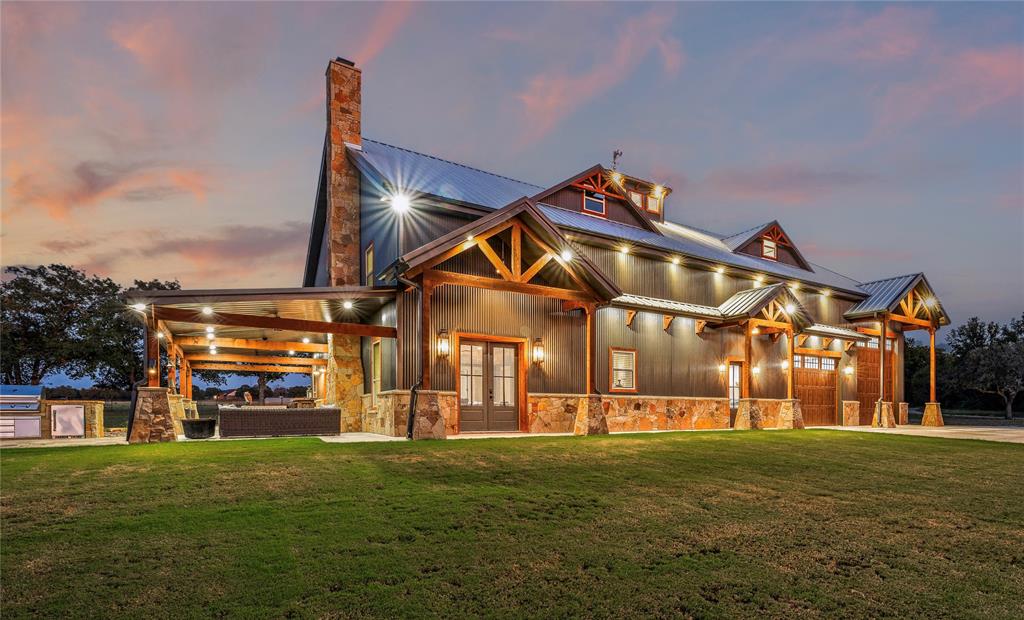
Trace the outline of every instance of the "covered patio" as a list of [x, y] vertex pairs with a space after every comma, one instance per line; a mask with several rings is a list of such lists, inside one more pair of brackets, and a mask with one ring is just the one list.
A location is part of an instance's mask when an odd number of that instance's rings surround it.
[[[362, 338], [396, 338], [396, 327], [383, 324], [382, 309], [396, 298], [395, 287], [337, 287], [327, 288], [131, 291], [126, 301], [144, 322], [147, 385], [138, 389], [129, 424], [129, 442], [168, 441], [182, 434], [182, 420], [198, 417], [192, 392], [195, 371], [215, 371], [229, 373], [296, 373], [310, 376], [308, 398], [294, 399], [289, 408], [251, 407], [221, 411], [221, 436], [250, 436], [304, 434], [321, 435], [343, 432], [347, 417], [358, 416], [364, 381], [362, 363]], [[166, 415], [162, 402], [166, 394]]]

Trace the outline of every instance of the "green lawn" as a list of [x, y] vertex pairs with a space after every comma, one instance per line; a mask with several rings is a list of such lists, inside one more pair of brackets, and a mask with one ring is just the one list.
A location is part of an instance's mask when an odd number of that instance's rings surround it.
[[302, 439], [2, 451], [2, 617], [20, 617], [398, 617], [420, 616], [637, 617], [882, 616], [1024, 618], [1024, 445], [828, 431], [691, 433], [345, 445]]

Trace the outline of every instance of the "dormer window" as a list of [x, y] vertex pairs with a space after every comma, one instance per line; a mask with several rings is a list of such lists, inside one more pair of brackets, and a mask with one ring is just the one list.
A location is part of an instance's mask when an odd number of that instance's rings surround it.
[[650, 213], [656, 214], [660, 215], [662, 206], [661, 201], [661, 196], [652, 194], [647, 196], [647, 201], [646, 210]]
[[771, 260], [777, 260], [777, 246], [776, 242], [768, 239], [762, 239], [762, 257]]
[[644, 208], [644, 196], [640, 191], [631, 190], [629, 193], [630, 200], [639, 208]]
[[583, 191], [583, 212], [602, 216], [606, 216], [606, 200], [605, 195], [600, 193], [589, 190]]

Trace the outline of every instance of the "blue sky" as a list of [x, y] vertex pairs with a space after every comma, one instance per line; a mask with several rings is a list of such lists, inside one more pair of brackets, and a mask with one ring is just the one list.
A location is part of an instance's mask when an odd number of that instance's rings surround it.
[[1021, 3], [943, 4], [732, 3], [656, 4], [366, 4], [243, 3], [30, 4], [5, 1], [2, 6], [2, 264], [68, 262], [127, 283], [134, 278], [179, 279], [185, 288], [299, 285], [324, 131], [323, 74], [328, 59], [339, 55], [354, 59], [364, 71], [363, 134], [370, 137], [540, 184], [553, 183], [623, 150], [622, 170], [672, 186], [668, 218], [726, 233], [777, 218], [811, 260], [862, 280], [924, 270], [957, 323], [973, 315], [1002, 322], [1024, 310], [1024, 9]]

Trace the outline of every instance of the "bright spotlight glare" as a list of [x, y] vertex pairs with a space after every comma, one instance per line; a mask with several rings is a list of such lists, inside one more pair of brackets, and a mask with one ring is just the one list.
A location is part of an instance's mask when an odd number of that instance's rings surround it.
[[399, 193], [395, 195], [391, 198], [391, 207], [398, 213], [404, 213], [409, 210], [411, 201], [407, 195]]
[[309, 344], [310, 342], [310, 338], [308, 337], [303, 337], [302, 340], [303, 344]]
[[140, 312], [144, 311], [146, 307], [145, 304], [141, 303], [136, 303], [131, 305], [131, 307], [135, 310]]
[[353, 301], [347, 300], [343, 302], [343, 308], [347, 310], [352, 309], [353, 305]]
[[202, 314], [206, 315], [208, 316], [213, 314], [213, 310], [212, 307], [206, 306], [202, 308]]
[[573, 258], [573, 254], [569, 249], [564, 249], [561, 253], [561, 259], [565, 262], [570, 262]]

